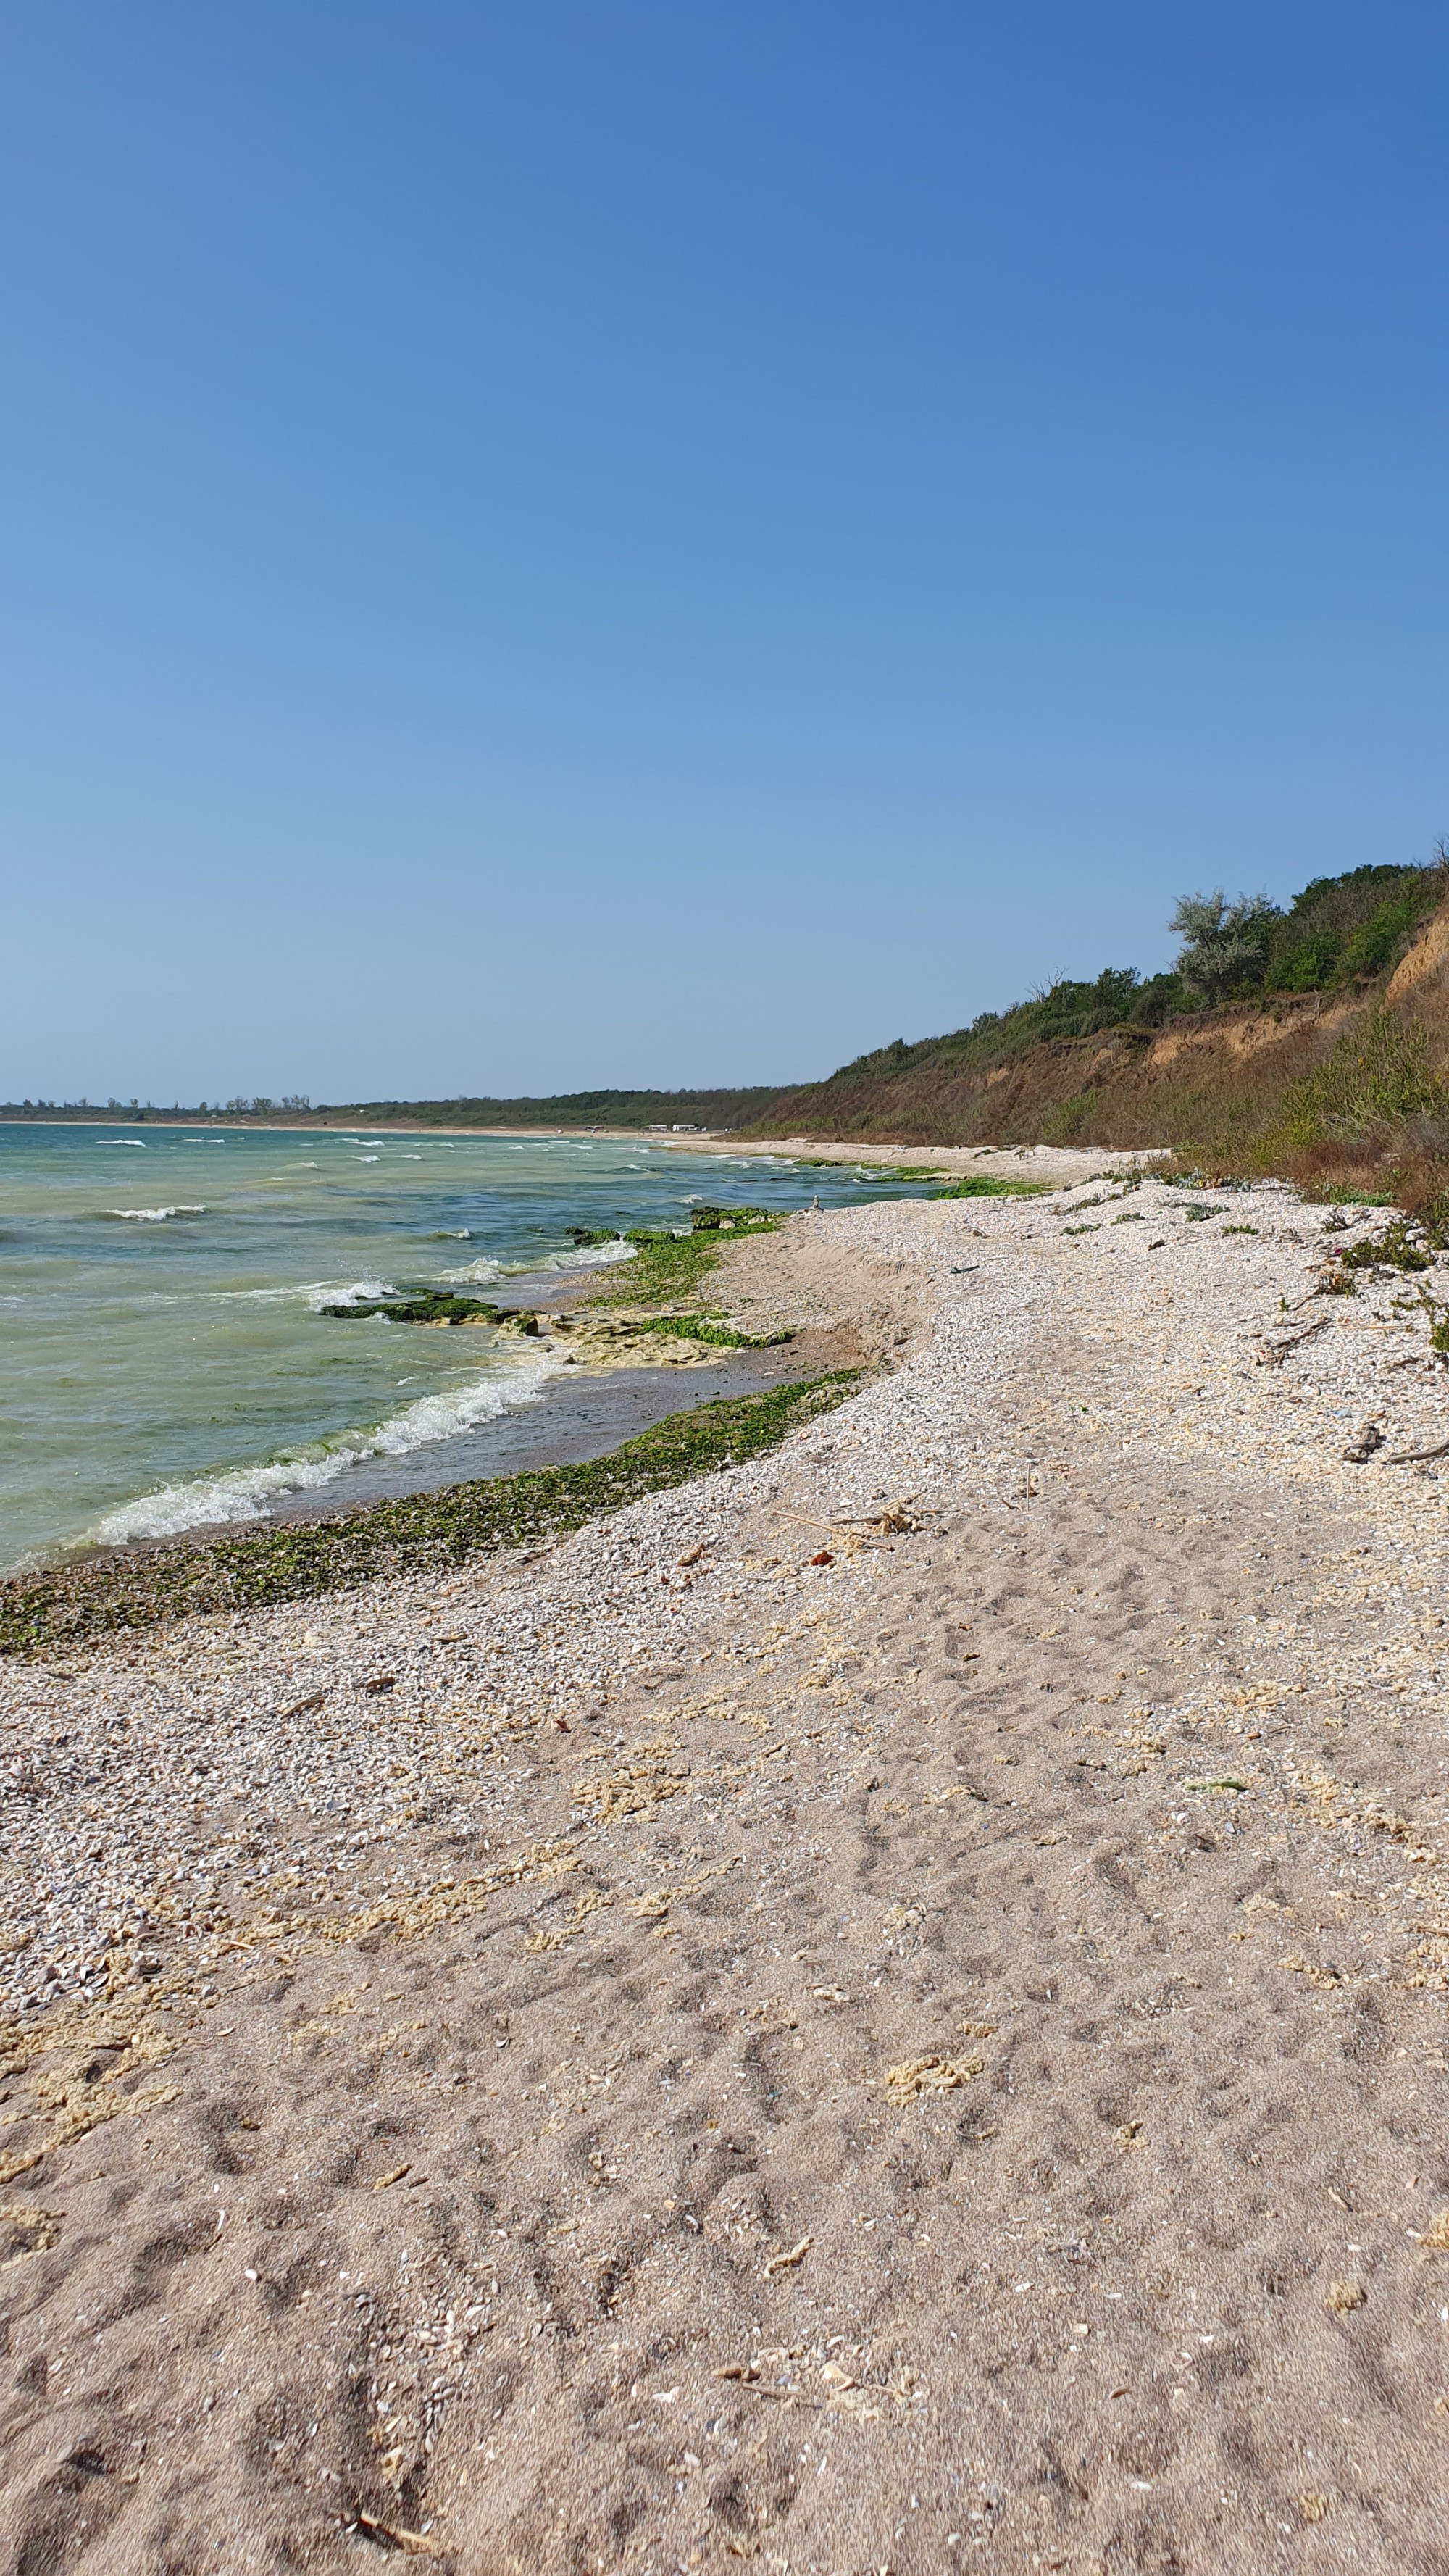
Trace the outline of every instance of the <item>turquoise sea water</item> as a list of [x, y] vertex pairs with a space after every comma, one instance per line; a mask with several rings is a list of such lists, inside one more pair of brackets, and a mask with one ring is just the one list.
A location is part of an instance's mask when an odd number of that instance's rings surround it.
[[632, 1137], [546, 1139], [162, 1127], [147, 1123], [0, 1128], [0, 1568], [54, 1557], [77, 1545], [151, 1537], [264, 1512], [271, 1501], [314, 1488], [324, 1508], [328, 1483], [360, 1457], [402, 1454], [456, 1435], [537, 1395], [554, 1362], [514, 1336], [325, 1320], [317, 1307], [394, 1288], [449, 1284], [479, 1293], [516, 1275], [588, 1266], [569, 1241], [568, 1226], [685, 1225], [698, 1199], [789, 1208], [901, 1193], [902, 1187], [852, 1170], [679, 1152]]

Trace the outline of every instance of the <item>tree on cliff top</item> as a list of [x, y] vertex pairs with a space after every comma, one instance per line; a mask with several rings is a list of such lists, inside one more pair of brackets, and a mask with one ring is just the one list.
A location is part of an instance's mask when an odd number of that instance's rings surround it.
[[1211, 1007], [1238, 991], [1262, 983], [1274, 926], [1281, 917], [1280, 909], [1266, 895], [1242, 896], [1229, 905], [1222, 887], [1208, 895], [1194, 894], [1181, 898], [1168, 926], [1185, 941], [1175, 969], [1192, 996]]

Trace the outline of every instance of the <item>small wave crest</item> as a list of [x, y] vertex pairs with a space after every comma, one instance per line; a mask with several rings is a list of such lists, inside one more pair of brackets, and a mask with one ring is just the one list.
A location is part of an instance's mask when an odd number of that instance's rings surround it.
[[137, 1222], [160, 1222], [187, 1215], [207, 1212], [205, 1203], [196, 1203], [137, 1209], [112, 1209], [105, 1212], [108, 1216]]
[[322, 1489], [351, 1466], [376, 1456], [402, 1456], [425, 1445], [449, 1439], [537, 1398], [561, 1364], [552, 1355], [513, 1365], [494, 1378], [421, 1398], [403, 1412], [331, 1449], [311, 1448], [265, 1464], [163, 1487], [108, 1514], [89, 1535], [95, 1543], [115, 1547], [135, 1540], [167, 1538], [195, 1528], [265, 1517], [279, 1497]]

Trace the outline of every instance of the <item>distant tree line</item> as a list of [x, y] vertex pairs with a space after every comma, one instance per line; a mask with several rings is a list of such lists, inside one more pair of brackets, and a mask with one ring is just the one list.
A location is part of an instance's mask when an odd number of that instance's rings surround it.
[[164, 1105], [110, 1097], [104, 1105], [39, 1099], [0, 1104], [0, 1116], [145, 1122], [147, 1116], [187, 1121], [202, 1119], [304, 1117], [330, 1122], [473, 1128], [504, 1127], [592, 1127], [639, 1131], [651, 1128], [728, 1130], [763, 1112], [785, 1087], [768, 1085], [707, 1090], [652, 1091], [600, 1090], [567, 1095], [503, 1097], [458, 1095], [445, 1100], [382, 1100], [345, 1104], [313, 1103], [309, 1094], [231, 1096], [226, 1102]]

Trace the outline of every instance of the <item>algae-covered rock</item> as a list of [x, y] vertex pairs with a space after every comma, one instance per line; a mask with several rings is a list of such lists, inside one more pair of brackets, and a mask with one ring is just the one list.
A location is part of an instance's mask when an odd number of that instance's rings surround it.
[[763, 1227], [772, 1227], [775, 1221], [765, 1209], [747, 1205], [725, 1207], [701, 1202], [691, 1209], [691, 1228], [694, 1233], [722, 1231], [750, 1231]]
[[336, 1320], [365, 1319], [380, 1315], [391, 1321], [438, 1326], [495, 1324], [506, 1320], [495, 1305], [473, 1298], [442, 1292], [424, 1292], [412, 1297], [391, 1297], [325, 1306], [318, 1310], [323, 1317]]

